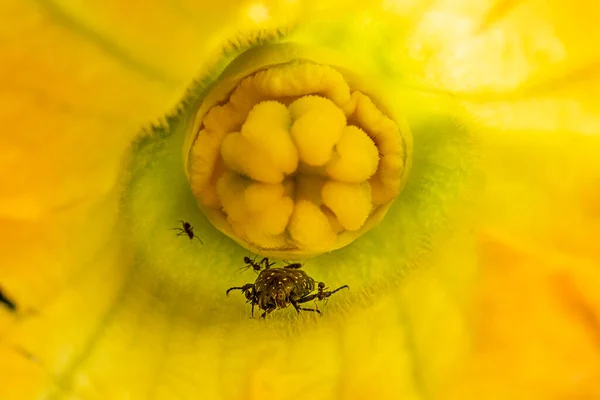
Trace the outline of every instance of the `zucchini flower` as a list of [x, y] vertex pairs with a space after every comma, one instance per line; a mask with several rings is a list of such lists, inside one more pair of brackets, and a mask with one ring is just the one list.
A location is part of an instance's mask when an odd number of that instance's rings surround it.
[[0, 5], [0, 325], [0, 399], [422, 399], [600, 399], [599, 333], [600, 329], [600, 206], [599, 7], [590, 1], [355, 1], [321, 0], [89, 2], [7, 0]]

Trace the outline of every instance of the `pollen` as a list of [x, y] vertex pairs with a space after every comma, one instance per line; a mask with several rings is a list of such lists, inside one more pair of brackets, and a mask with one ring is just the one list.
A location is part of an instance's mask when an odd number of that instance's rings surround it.
[[399, 195], [408, 175], [412, 150], [412, 140], [406, 127], [387, 114], [385, 109], [343, 72], [333, 67], [310, 61], [305, 57], [264, 65], [256, 64], [269, 58], [261, 52], [261, 57], [248, 55], [245, 60], [254, 66], [245, 74], [238, 72], [225, 73], [198, 107], [196, 118], [188, 133], [188, 148], [184, 150], [186, 161], [186, 173], [199, 206], [217, 228], [247, 248], [265, 255], [314, 255], [346, 245], [376, 224]]

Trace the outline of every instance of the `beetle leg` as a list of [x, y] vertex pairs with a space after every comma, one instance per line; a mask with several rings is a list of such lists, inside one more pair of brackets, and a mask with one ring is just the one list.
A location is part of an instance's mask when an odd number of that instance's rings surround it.
[[301, 310], [306, 311], [310, 311], [315, 312], [321, 315], [321, 313], [318, 309], [302, 308], [298, 308]]
[[297, 300], [295, 301], [298, 303], [304, 303], [312, 300], [318, 297], [319, 295], [318, 293], [314, 293], [316, 294], [308, 295]]
[[290, 302], [293, 306], [297, 312], [299, 315], [300, 313], [300, 308], [295, 300], [290, 299]]
[[293, 305], [296, 310], [298, 314], [300, 314], [300, 310], [305, 311], [309, 311], [316, 312], [320, 314], [322, 313], [317, 309], [303, 308], [298, 306], [297, 302], [293, 300], [290, 300], [291, 304]]
[[270, 307], [261, 315], [261, 318], [265, 319], [266, 315], [267, 315], [276, 309], [276, 307], [274, 306]]
[[228, 296], [230, 291], [235, 290], [240, 290], [245, 291], [253, 287], [255, 285], [251, 284], [247, 284], [241, 287], [234, 287], [230, 288], [226, 291], [226, 295]]
[[345, 288], [349, 289], [349, 287], [348, 285], [344, 285], [332, 291], [328, 292], [323, 292], [327, 294], [325, 297], [328, 297], [340, 290]]
[[349, 285], [344, 285], [332, 291], [325, 291], [306, 296], [296, 301], [299, 303], [304, 303], [312, 300], [316, 298], [320, 299], [318, 300], [323, 300], [329, 298], [331, 295], [344, 288], [348, 288], [349, 290]]
[[255, 305], [259, 304], [255, 293], [252, 299], [251, 306], [252, 306], [251, 313], [251, 317], [254, 318], [254, 311]]

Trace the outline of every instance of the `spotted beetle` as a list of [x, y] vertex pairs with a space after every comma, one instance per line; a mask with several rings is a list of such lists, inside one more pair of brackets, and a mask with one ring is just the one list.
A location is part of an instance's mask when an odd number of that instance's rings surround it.
[[[270, 268], [274, 263], [269, 264], [267, 261], [264, 268], [259, 273], [255, 282], [246, 284], [240, 287], [235, 287], [229, 288], [226, 292], [227, 297], [230, 291], [240, 289], [252, 306], [252, 318], [254, 315], [254, 308], [255, 306], [264, 311], [260, 318], [264, 318], [274, 310], [286, 308], [291, 304], [299, 314], [301, 310], [316, 312], [321, 314], [318, 309], [306, 308], [301, 307], [300, 304], [316, 299], [321, 300], [328, 299], [331, 295], [344, 288], [349, 288], [348, 285], [344, 285], [332, 291], [326, 291], [325, 285], [322, 281], [315, 285], [315, 280], [302, 270], [300, 270], [302, 264], [298, 263], [290, 264], [282, 268]], [[317, 293], [311, 294], [317, 286]]]

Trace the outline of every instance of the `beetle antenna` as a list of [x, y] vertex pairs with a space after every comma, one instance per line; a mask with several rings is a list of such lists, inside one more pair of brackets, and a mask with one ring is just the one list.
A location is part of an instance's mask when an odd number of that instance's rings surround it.
[[329, 295], [331, 295], [342, 289], [347, 288], [349, 291], [349, 287], [348, 285], [344, 285], [340, 287], [332, 291], [331, 291]]
[[229, 288], [226, 292], [226, 295], [229, 296], [229, 292], [233, 290], [244, 290], [244, 287], [231, 287], [233, 288]]

